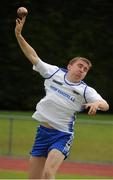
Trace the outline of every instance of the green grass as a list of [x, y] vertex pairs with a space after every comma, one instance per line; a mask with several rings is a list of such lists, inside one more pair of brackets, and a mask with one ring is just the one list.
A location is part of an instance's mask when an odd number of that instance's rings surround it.
[[[28, 174], [26, 172], [18, 171], [12, 171], [4, 170], [0, 170], [0, 179], [28, 179]], [[57, 176], [56, 174], [56, 179], [110, 179], [110, 177], [106, 177], [94, 176], [82, 176], [78, 175], [64, 174], [58, 174]]]
[[[75, 128], [75, 137], [72, 148], [70, 154], [69, 159], [75, 161], [92, 161], [96, 162], [113, 163], [113, 125], [109, 124], [97, 123], [100, 122], [105, 122], [110, 121], [108, 122], [113, 122], [113, 115], [99, 114], [95, 116], [89, 116], [85, 114], [78, 114], [77, 120]], [[34, 120], [31, 119], [32, 112], [11, 112], [0, 111], [0, 116], [3, 115], [3, 117], [0, 117], [0, 155], [4, 155], [23, 156], [28, 156], [31, 149], [35, 134], [36, 128], [38, 126], [38, 122]], [[18, 118], [18, 116], [25, 116], [25, 118]], [[12, 127], [12, 132], [9, 131], [9, 127]], [[97, 122], [93, 124], [91, 123], [96, 121], [94, 120], [97, 120]], [[85, 123], [88, 119], [89, 123]], [[11, 139], [11, 143], [9, 143], [9, 139]], [[13, 121], [10, 120], [12, 117]]]
[[[10, 122], [7, 120], [0, 120], [0, 147], [3, 147], [1, 148], [0, 149], [0, 154], [8, 155], [22, 156], [26, 156], [29, 152], [32, 145], [33, 139], [34, 141], [34, 137], [36, 126], [37, 126], [36, 121], [18, 120], [14, 120], [13, 123], [12, 131], [11, 135], [9, 130], [10, 124], [9, 126]], [[9, 145], [9, 140], [11, 140], [11, 142]]]
[[86, 120], [104, 120], [113, 121], [113, 114], [108, 114], [102, 113], [104, 114], [97, 113], [96, 115], [92, 116], [86, 115], [88, 114], [79, 113], [77, 116], [78, 121], [79, 119]]
[[85, 124], [77, 124], [76, 127], [76, 132], [75, 139], [73, 143], [72, 149], [70, 155], [70, 159], [75, 159], [79, 161], [80, 160], [85, 161], [89, 161], [108, 162], [113, 162], [113, 126], [107, 125], [99, 125], [93, 124], [95, 125]]

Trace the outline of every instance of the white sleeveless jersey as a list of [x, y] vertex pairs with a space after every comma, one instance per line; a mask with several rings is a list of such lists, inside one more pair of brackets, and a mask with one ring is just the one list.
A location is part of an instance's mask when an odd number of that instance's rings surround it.
[[104, 100], [94, 89], [88, 86], [82, 81], [78, 83], [72, 83], [66, 80], [66, 76], [67, 70], [65, 69], [59, 68], [56, 66], [47, 64], [39, 59], [39, 61], [36, 66], [35, 64], [33, 67], [34, 70], [39, 72], [45, 79], [44, 86], [45, 86], [46, 96], [37, 103], [36, 110], [32, 117], [37, 120], [41, 122], [45, 122], [49, 123], [52, 127], [61, 131], [69, 133], [73, 133], [73, 128], [76, 117], [76, 113], [81, 111], [83, 108], [83, 104], [87, 102], [94, 102], [98, 100]]

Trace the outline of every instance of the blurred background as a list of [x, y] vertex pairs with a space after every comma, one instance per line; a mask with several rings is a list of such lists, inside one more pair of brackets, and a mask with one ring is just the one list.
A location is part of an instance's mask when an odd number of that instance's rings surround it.
[[83, 56], [90, 59], [92, 61], [93, 67], [85, 80], [89, 85], [94, 87], [110, 104], [110, 108], [109, 112], [113, 114], [113, 90], [112, 86], [113, 82], [113, 26], [113, 0], [88, 0], [84, 1], [80, 0], [59, 0], [55, 1], [51, 0], [8, 0], [4, 0], [2, 6], [0, 6], [0, 35], [1, 33], [0, 43], [0, 110], [34, 110], [37, 101], [44, 95], [43, 88], [43, 80], [38, 73], [33, 72], [31, 64], [26, 60], [17, 43], [14, 32], [17, 7], [24, 6], [28, 8], [29, 14], [23, 31], [23, 35], [36, 51], [41, 58], [48, 63], [55, 64], [65, 68], [69, 60], [77, 56]]
[[[110, 108], [108, 112], [100, 113], [98, 112], [96, 117], [88, 117], [86, 113], [78, 115], [78, 120], [76, 126], [76, 139], [68, 160], [83, 162], [113, 163], [113, 84], [113, 0], [84, 0], [86, 1], [78, 0], [59, 0], [55, 1], [51, 0], [4, 0], [0, 8], [0, 78], [0, 155], [26, 157], [28, 154], [32, 145], [37, 124], [37, 122], [31, 120], [32, 113], [35, 111], [36, 104], [45, 94], [43, 86], [43, 78], [37, 73], [32, 70], [32, 65], [26, 58], [21, 51], [14, 34], [15, 22], [17, 16], [16, 12], [18, 7], [23, 6], [27, 8], [29, 13], [23, 30], [23, 35], [28, 42], [36, 51], [41, 59], [46, 62], [66, 68], [68, 61], [74, 57], [79, 56], [83, 56], [91, 60], [93, 67], [84, 81], [94, 88], [108, 101]], [[25, 141], [27, 137], [29, 141]]]

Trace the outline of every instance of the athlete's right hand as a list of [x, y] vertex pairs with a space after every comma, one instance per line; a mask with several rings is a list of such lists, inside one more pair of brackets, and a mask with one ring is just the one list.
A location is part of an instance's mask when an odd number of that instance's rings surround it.
[[21, 34], [23, 27], [24, 24], [26, 19], [26, 16], [25, 16], [21, 19], [17, 18], [16, 21], [15, 31], [15, 35], [17, 38], [20, 34], [21, 36]]

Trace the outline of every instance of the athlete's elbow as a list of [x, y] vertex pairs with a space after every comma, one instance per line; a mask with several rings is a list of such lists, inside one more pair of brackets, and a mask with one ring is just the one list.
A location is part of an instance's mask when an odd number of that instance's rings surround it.
[[106, 107], [106, 111], [110, 110], [109, 109], [109, 104], [107, 104]]
[[108, 111], [109, 109], [109, 105], [106, 101], [103, 105], [102, 110], [104, 111]]

